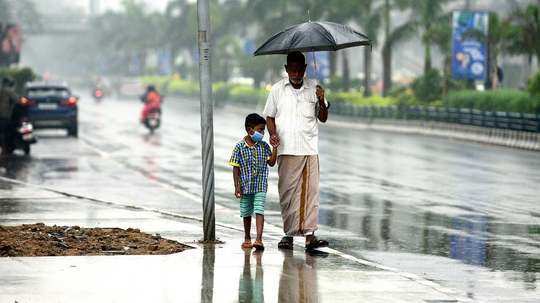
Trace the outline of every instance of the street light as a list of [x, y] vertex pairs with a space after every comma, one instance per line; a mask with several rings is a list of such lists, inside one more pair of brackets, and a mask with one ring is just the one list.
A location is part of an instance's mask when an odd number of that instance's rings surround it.
[[215, 219], [214, 196], [214, 162], [213, 139], [213, 112], [212, 93], [210, 69], [210, 26], [209, 5], [208, 0], [197, 0], [198, 26], [199, 67], [200, 100], [201, 116], [202, 165], [203, 217], [204, 241], [215, 241]]

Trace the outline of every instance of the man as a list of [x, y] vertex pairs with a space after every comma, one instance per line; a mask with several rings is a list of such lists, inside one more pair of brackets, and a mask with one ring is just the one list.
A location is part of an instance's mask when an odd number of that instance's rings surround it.
[[14, 106], [17, 101], [17, 97], [13, 90], [14, 82], [11, 78], [6, 77], [2, 79], [0, 90], [0, 147], [2, 150], [2, 155], [8, 154], [7, 145], [10, 139], [11, 139], [10, 126], [12, 111]]
[[318, 134], [318, 121], [325, 123], [328, 117], [328, 103], [325, 99], [325, 90], [313, 80], [304, 79], [306, 64], [304, 55], [299, 52], [293, 52], [288, 54], [285, 67], [288, 77], [274, 84], [268, 97], [264, 111], [266, 117], [271, 144], [279, 144], [278, 153], [278, 173], [279, 177], [278, 186], [284, 231], [286, 236], [279, 242], [278, 247], [284, 249], [293, 249], [293, 236], [305, 236], [306, 250], [328, 246], [328, 242], [316, 238], [314, 234], [318, 227], [319, 183]]

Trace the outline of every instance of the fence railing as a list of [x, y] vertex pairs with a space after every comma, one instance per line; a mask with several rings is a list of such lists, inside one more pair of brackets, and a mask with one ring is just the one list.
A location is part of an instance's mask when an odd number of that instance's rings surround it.
[[371, 119], [389, 119], [412, 120], [433, 121], [485, 127], [530, 132], [540, 132], [540, 114], [533, 114], [509, 112], [499, 112], [483, 111], [471, 109], [438, 107], [410, 106], [399, 107], [395, 106], [380, 107], [376, 106], [362, 106], [346, 103], [337, 102], [332, 105], [332, 112], [342, 115]]

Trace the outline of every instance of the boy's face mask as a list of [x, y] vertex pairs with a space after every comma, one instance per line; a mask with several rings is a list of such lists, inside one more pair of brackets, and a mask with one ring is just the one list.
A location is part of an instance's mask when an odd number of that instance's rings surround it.
[[263, 140], [264, 134], [257, 131], [254, 131], [252, 135], [251, 133], [250, 136], [254, 142], [259, 142]]

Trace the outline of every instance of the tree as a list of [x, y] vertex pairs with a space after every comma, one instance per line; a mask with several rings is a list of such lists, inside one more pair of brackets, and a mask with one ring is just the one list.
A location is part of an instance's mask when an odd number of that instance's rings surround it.
[[[367, 36], [370, 38], [372, 45], [377, 45], [377, 35], [380, 27], [381, 19], [382, 7], [375, 7], [375, 0], [366, 0], [364, 1], [358, 1], [359, 5], [358, 9], [362, 12], [358, 21]], [[364, 47], [364, 96], [371, 96], [371, 87], [370, 87], [372, 68], [372, 59], [371, 55], [372, 47]]]
[[508, 50], [510, 53], [520, 55], [527, 55], [529, 60], [529, 66], [531, 65], [533, 56], [536, 56], [538, 62], [540, 62], [540, 5], [531, 4], [525, 7], [516, 7], [508, 19], [509, 24], [507, 38], [511, 40]]
[[437, 25], [441, 20], [445, 20], [444, 13], [444, 5], [452, 0], [426, 0], [422, 1], [413, 1], [409, 2], [409, 7], [412, 8], [410, 14], [409, 21], [399, 27], [390, 35], [390, 39], [394, 44], [405, 39], [416, 33], [420, 33], [421, 41], [424, 48], [424, 74], [432, 69], [432, 48], [436, 35]]
[[165, 12], [165, 36], [162, 42], [164, 47], [168, 48], [171, 52], [171, 60], [170, 65], [173, 66], [181, 51], [185, 50], [190, 53], [194, 52], [196, 47], [197, 19], [196, 5], [186, 0], [175, 0], [168, 3]]
[[392, 49], [394, 45], [401, 37], [401, 33], [399, 32], [391, 31], [392, 26], [391, 21], [391, 11], [394, 9], [403, 9], [409, 4], [409, 0], [384, 0], [382, 16], [382, 20], [384, 28], [384, 35], [385, 39], [383, 43], [382, 49], [383, 79], [383, 96], [387, 96], [392, 86]]

